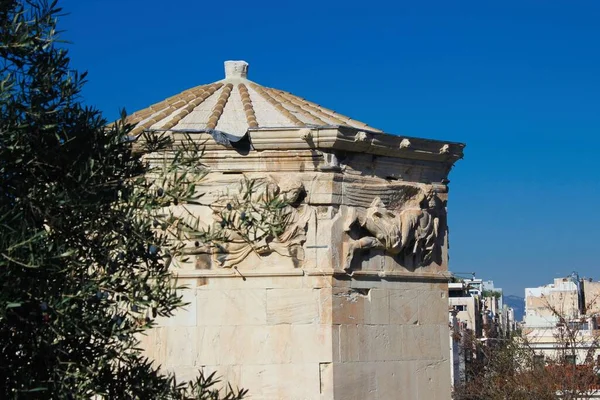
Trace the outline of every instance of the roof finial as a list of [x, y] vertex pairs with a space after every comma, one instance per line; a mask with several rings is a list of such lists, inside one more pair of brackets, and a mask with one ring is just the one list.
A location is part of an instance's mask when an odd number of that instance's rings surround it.
[[224, 66], [225, 64], [225, 79], [232, 78], [247, 78], [248, 63], [244, 61], [225, 61]]

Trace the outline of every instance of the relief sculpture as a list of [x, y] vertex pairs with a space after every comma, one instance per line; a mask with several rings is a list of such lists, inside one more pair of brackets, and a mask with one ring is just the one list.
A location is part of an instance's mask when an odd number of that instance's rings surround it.
[[388, 209], [379, 197], [375, 198], [367, 209], [351, 208], [347, 217], [344, 229], [350, 236], [346, 256], [345, 269], [349, 271], [353, 257], [356, 253], [371, 249], [380, 249], [391, 255], [396, 256], [400, 264], [407, 267], [428, 266], [439, 254], [440, 247], [445, 235], [445, 209], [434, 191], [426, 192], [420, 191], [416, 197], [395, 208]]
[[214, 233], [211, 247], [200, 246], [187, 254], [211, 254], [221, 268], [232, 268], [242, 263], [252, 253], [262, 257], [274, 253], [291, 258], [295, 265], [304, 260], [303, 244], [306, 240], [306, 228], [313, 211], [311, 207], [301, 202], [306, 191], [301, 181], [293, 179], [279, 181], [271, 177], [263, 180], [244, 181], [239, 194], [223, 196], [211, 206], [215, 216]]

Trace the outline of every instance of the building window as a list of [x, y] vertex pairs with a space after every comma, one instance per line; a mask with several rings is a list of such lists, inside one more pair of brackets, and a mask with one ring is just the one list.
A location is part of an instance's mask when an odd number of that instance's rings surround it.
[[587, 322], [571, 321], [572, 322], [568, 322], [568, 326], [573, 330], [580, 331], [585, 331], [589, 330], [589, 325]]
[[456, 305], [455, 308], [458, 311], [466, 311], [467, 308], [466, 305]]

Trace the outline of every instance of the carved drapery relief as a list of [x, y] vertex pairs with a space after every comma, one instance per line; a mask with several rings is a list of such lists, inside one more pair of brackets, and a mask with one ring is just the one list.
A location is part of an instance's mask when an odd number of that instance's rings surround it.
[[298, 179], [280, 180], [271, 177], [260, 180], [247, 180], [242, 183], [240, 193], [233, 195], [223, 195], [211, 205], [214, 213], [215, 221], [211, 246], [198, 246], [187, 254], [211, 254], [221, 268], [231, 268], [240, 264], [252, 253], [262, 257], [275, 253], [292, 259], [296, 266], [304, 260], [303, 244], [306, 240], [307, 225], [313, 213], [312, 207], [302, 203], [305, 193], [304, 185]]
[[349, 235], [344, 268], [349, 271], [354, 256], [362, 251], [373, 249], [380, 249], [391, 255], [395, 256], [401, 265], [412, 267], [426, 266], [440, 258], [440, 250], [445, 236], [446, 228], [445, 208], [441, 200], [433, 190], [425, 191], [419, 189], [416, 195], [400, 204], [392, 203], [390, 208], [386, 207], [379, 197], [375, 198], [369, 207], [365, 209], [356, 207], [350, 208], [344, 226], [345, 232]]

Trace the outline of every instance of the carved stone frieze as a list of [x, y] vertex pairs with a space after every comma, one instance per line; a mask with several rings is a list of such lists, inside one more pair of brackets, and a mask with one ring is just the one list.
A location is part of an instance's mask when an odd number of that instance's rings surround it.
[[[405, 192], [396, 199], [390, 199], [387, 205], [377, 196], [368, 208], [356, 207], [350, 207], [347, 214], [344, 229], [348, 236], [347, 248], [344, 267], [347, 270], [351, 269], [353, 258], [358, 255], [362, 256], [368, 250], [382, 250], [396, 259], [399, 265], [409, 268], [426, 266], [434, 262], [441, 263], [441, 249], [444, 242], [446, 230], [446, 213], [444, 203], [433, 189], [424, 190], [408, 184]], [[411, 198], [406, 198], [406, 194], [412, 194]]]
[[308, 222], [314, 212], [312, 207], [302, 202], [306, 192], [303, 183], [297, 179], [278, 180], [272, 177], [254, 180], [243, 180], [238, 194], [223, 194], [211, 206], [214, 216], [213, 234], [210, 246], [197, 245], [195, 249], [188, 251], [190, 255], [210, 254], [220, 268], [232, 268], [241, 264], [252, 254], [262, 258], [274, 253], [291, 259], [294, 265], [298, 268], [304, 259], [303, 244], [306, 240], [306, 233]]

